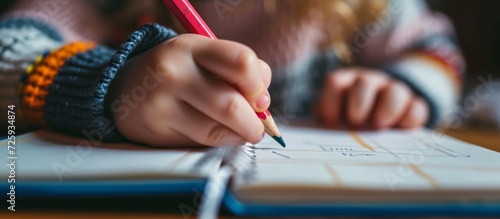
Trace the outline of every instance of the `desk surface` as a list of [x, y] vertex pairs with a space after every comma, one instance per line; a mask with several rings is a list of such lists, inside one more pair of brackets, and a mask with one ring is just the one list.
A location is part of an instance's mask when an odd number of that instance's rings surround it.
[[445, 130], [444, 133], [455, 138], [474, 144], [479, 145], [484, 147], [495, 151], [500, 152], [500, 131], [482, 130]]
[[[49, 209], [39, 208], [23, 210], [23, 204], [21, 200], [16, 204], [17, 212], [5, 212], [5, 209], [1, 209], [0, 218], [32, 218], [43, 219], [48, 218], [52, 219], [57, 218], [70, 218], [74, 219], [85, 218], [107, 218], [148, 218], [177, 219], [187, 219], [196, 218], [195, 215], [188, 215], [182, 216], [177, 209], [169, 209], [165, 211], [137, 211], [132, 211], [128, 208], [109, 211], [101, 206], [100, 210], [94, 211], [82, 208], [78, 208], [77, 210], [67, 209], [66, 207], [58, 208], [59, 203], [53, 203], [54, 206], [50, 207]], [[476, 144], [500, 152], [500, 131], [468, 130], [446, 130], [444, 133], [461, 140]], [[220, 218], [232, 218], [229, 216], [224, 216]], [[50, 206], [52, 203], [44, 203], [45, 205]], [[137, 200], [138, 203], [144, 200]]]

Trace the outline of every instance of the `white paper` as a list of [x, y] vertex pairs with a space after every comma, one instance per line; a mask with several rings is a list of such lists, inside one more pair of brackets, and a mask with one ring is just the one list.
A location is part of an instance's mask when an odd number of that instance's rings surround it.
[[[221, 159], [214, 158], [206, 159], [206, 150], [191, 148], [182, 149], [152, 148], [147, 146], [122, 143], [110, 144], [99, 142], [91, 142], [86, 139], [74, 137], [43, 131], [38, 131], [16, 137], [15, 155], [8, 155], [7, 140], [1, 140], [0, 160], [4, 163], [0, 167], [0, 178], [6, 178], [9, 173], [9, 166], [4, 164], [14, 159], [16, 163], [16, 180], [26, 182], [30, 180], [41, 180], [58, 181], [71, 180], [134, 179], [159, 179], [172, 178], [176, 179], [197, 178], [206, 178], [218, 168]], [[17, 159], [7, 158], [13, 156]]]
[[[460, 141], [429, 130], [368, 132], [340, 131], [292, 127], [282, 127], [281, 133], [288, 146], [284, 149], [270, 138], [266, 138], [262, 143], [255, 145], [254, 152], [256, 156], [252, 177], [235, 176], [232, 189], [240, 199], [251, 201], [276, 201], [327, 200], [331, 199], [338, 200], [351, 199], [370, 200], [379, 198], [397, 200], [399, 195], [404, 199], [421, 200], [427, 198], [431, 200], [449, 199], [468, 200], [481, 198], [500, 200], [500, 153]], [[341, 197], [337, 194], [349, 195], [349, 198]]]

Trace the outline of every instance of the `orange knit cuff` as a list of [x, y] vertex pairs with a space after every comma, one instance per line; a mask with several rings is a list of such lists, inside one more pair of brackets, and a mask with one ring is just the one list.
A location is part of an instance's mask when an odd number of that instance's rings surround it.
[[49, 92], [49, 87], [52, 85], [54, 78], [57, 74], [60, 68], [65, 64], [66, 60], [79, 53], [84, 52], [95, 47], [95, 43], [83, 42], [75, 42], [66, 45], [43, 56], [37, 57], [35, 64], [29, 66], [26, 71], [19, 88], [20, 100], [20, 114], [30, 123], [38, 125], [44, 125], [45, 123], [43, 118], [44, 114], [44, 107], [46, 102], [46, 98]]

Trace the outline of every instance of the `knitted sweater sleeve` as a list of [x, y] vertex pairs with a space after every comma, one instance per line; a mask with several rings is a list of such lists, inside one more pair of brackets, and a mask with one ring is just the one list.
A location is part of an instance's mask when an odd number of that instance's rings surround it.
[[[59, 34], [46, 24], [35, 20], [15, 19], [0, 20], [0, 106], [4, 107], [11, 106], [16, 104], [17, 92], [19, 84], [19, 80], [21, 75], [24, 71], [37, 57], [40, 54], [51, 49], [61, 46], [62, 38]], [[17, 120], [17, 129], [23, 128], [22, 120]], [[2, 117], [2, 124], [6, 124], [6, 117]]]
[[[38, 56], [47, 51], [60, 47], [63, 43], [78, 40], [94, 41], [99, 42], [105, 37], [106, 33], [105, 23], [91, 1], [49, 1], [27, 0], [16, 0], [9, 6], [9, 10], [1, 14], [0, 29], [0, 106], [12, 106], [16, 104], [17, 92], [20, 76], [26, 69]], [[21, 119], [17, 119], [16, 124], [18, 131], [23, 130], [26, 126], [25, 122]], [[0, 124], [6, 124], [6, 118], [2, 117], [0, 120]]]
[[69, 131], [99, 141], [116, 141], [122, 138], [116, 129], [111, 119], [105, 115], [105, 98], [110, 84], [120, 69], [128, 59], [147, 50], [164, 41], [175, 36], [175, 32], [156, 24], [149, 24], [143, 26], [131, 34], [127, 39], [116, 51], [104, 46], [97, 45], [91, 42], [82, 42], [78, 41], [66, 44], [59, 48], [45, 53], [39, 57], [33, 65], [27, 68], [26, 72], [21, 79], [20, 98], [19, 103], [22, 116], [33, 124], [50, 127], [60, 130]]
[[453, 26], [445, 16], [429, 11], [423, 0], [390, 0], [387, 9], [382, 12], [379, 20], [369, 23], [364, 27], [358, 30], [352, 45], [354, 51], [363, 65], [379, 67], [383, 69], [394, 77], [407, 83], [414, 91], [428, 102], [431, 110], [431, 117], [426, 126], [431, 127], [446, 119], [447, 114], [456, 104], [459, 99], [461, 91], [463, 74], [465, 66], [461, 53], [456, 43]]

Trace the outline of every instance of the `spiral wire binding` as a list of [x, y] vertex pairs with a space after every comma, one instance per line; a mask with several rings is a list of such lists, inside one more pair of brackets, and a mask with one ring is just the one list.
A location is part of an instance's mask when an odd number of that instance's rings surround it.
[[202, 165], [212, 159], [222, 159], [221, 165], [218, 171], [214, 174], [210, 176], [206, 185], [201, 205], [200, 206], [198, 214], [198, 218], [203, 219], [213, 219], [217, 218], [218, 213], [223, 197], [225, 193], [231, 177], [240, 173], [244, 180], [247, 181], [254, 179], [256, 154], [253, 146], [247, 145], [243, 145], [241, 146], [226, 146], [215, 149], [206, 153], [195, 165], [196, 166]]

